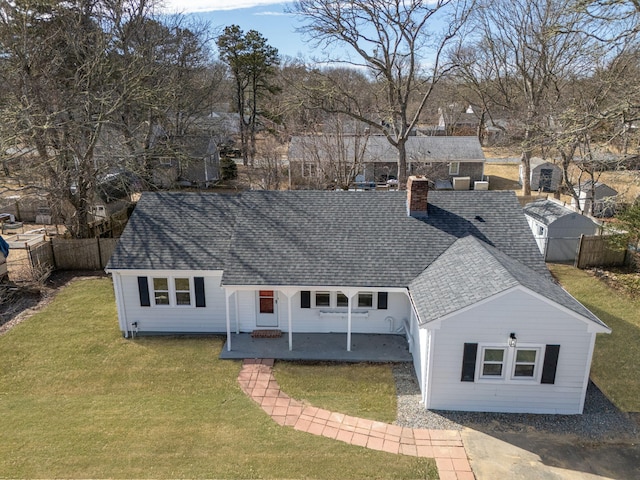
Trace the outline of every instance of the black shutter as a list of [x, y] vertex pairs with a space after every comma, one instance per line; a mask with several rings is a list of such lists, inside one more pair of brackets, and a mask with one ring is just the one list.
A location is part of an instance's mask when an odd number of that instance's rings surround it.
[[140, 305], [144, 307], [149, 307], [150, 305], [149, 289], [148, 284], [148, 277], [137, 277], [138, 283], [139, 295], [140, 301]]
[[204, 277], [194, 277], [195, 296], [196, 302], [196, 307], [206, 307], [204, 281]]
[[555, 379], [558, 359], [559, 355], [560, 345], [546, 345], [545, 354], [542, 373], [541, 384], [555, 384]]
[[301, 291], [301, 308], [311, 308], [311, 292], [309, 291]]
[[385, 311], [388, 307], [388, 292], [380, 292], [378, 293], [377, 304], [377, 308], [380, 309], [385, 309]]
[[477, 355], [478, 343], [465, 343], [464, 346], [461, 381], [468, 382], [474, 382], [475, 376], [476, 359]]

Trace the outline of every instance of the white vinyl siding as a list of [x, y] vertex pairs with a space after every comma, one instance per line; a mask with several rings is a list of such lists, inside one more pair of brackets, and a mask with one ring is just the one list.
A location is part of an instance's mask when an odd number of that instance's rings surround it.
[[[136, 322], [139, 333], [161, 334], [180, 333], [221, 333], [226, 331], [225, 300], [224, 292], [220, 287], [222, 272], [150, 272], [120, 273], [121, 292], [122, 304], [117, 307], [123, 311], [126, 322], [125, 330], [129, 330], [132, 323]], [[154, 278], [162, 278], [169, 279], [170, 305], [154, 306]], [[150, 297], [152, 306], [147, 307], [140, 306], [140, 302], [137, 277], [144, 276], [149, 278]], [[206, 305], [202, 308], [195, 308], [194, 277], [203, 277]], [[191, 308], [187, 305], [170, 307], [176, 304], [176, 295], [185, 303], [187, 299], [188, 292]], [[177, 281], [177, 287], [174, 279], [189, 279], [189, 292], [181, 289], [185, 287], [184, 281]]]
[[[434, 331], [437, 340], [434, 347], [428, 408], [474, 411], [480, 411], [575, 414], [582, 412], [582, 395], [589, 366], [589, 354], [594, 334], [589, 332], [587, 323], [524, 290], [517, 289], [441, 321], [438, 329]], [[483, 346], [493, 346], [500, 345], [508, 351], [507, 342], [510, 332], [516, 332], [518, 344], [516, 349], [533, 349], [549, 344], [561, 345], [555, 384], [540, 384], [544, 348], [540, 347], [537, 356], [535, 378], [514, 378], [514, 362], [506, 362], [503, 380], [493, 381], [478, 379]], [[461, 382], [461, 376], [464, 343], [478, 343], [476, 382]]]
[[[378, 333], [383, 334], [396, 333], [401, 334], [403, 330], [403, 324], [409, 317], [409, 302], [406, 294], [398, 292], [389, 292], [388, 297], [388, 308], [379, 310], [375, 308], [367, 310], [355, 307], [352, 317], [352, 333]], [[300, 292], [296, 292], [291, 299], [292, 311], [292, 327], [294, 333], [343, 333], [347, 331], [347, 308], [301, 308], [301, 297]], [[244, 290], [238, 292], [231, 297], [231, 304], [235, 303], [233, 297], [238, 294], [239, 312], [239, 331], [244, 332], [250, 332], [256, 328], [255, 291]], [[288, 301], [285, 295], [281, 295], [278, 307], [279, 328], [283, 331], [288, 331]], [[231, 330], [236, 332], [235, 321], [235, 314], [231, 313]], [[312, 307], [314, 300], [314, 291], [311, 295]], [[337, 296], [333, 295], [332, 300], [337, 300]]]

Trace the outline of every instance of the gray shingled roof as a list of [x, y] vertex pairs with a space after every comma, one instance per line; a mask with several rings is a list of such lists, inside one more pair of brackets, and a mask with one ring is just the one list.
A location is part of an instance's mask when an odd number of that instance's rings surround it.
[[546, 225], [548, 225], [565, 216], [569, 215], [576, 214], [575, 210], [564, 206], [550, 200], [536, 200], [536, 201], [529, 203], [522, 208], [525, 214], [537, 220]]
[[[290, 160], [312, 160], [336, 157], [338, 150], [345, 152], [346, 158], [353, 158], [355, 149], [361, 153], [364, 163], [379, 162], [395, 162], [397, 158], [397, 151], [384, 136], [374, 135], [367, 137], [359, 137], [347, 136], [338, 138], [331, 136], [318, 135], [316, 136], [295, 136], [291, 139], [288, 156]], [[485, 157], [477, 137], [473, 136], [413, 136], [408, 138], [406, 146], [407, 158], [414, 162], [449, 162], [453, 161], [476, 162], [485, 162]]]
[[223, 195], [206, 195], [171, 192], [144, 192], [109, 261], [106, 269], [199, 270], [220, 270], [224, 268], [235, 218], [237, 197]]
[[144, 193], [108, 265], [108, 269], [192, 269], [197, 270], [224, 269], [224, 285], [261, 285], [405, 287], [458, 238], [471, 234], [493, 245], [544, 275], [547, 271], [513, 192], [488, 191], [429, 192], [429, 216], [424, 220], [406, 216], [406, 192], [251, 191], [236, 195], [185, 193]]
[[495, 248], [472, 236], [467, 236], [456, 241], [420, 275], [410, 283], [409, 290], [422, 324], [435, 320], [517, 286], [522, 286], [606, 328], [601, 321], [555, 282]]
[[222, 285], [277, 286], [409, 287], [422, 322], [430, 321], [517, 285], [522, 285], [600, 324], [598, 319], [552, 281], [513, 192], [489, 191], [430, 192], [428, 217], [420, 220], [406, 215], [406, 192], [251, 191], [236, 195], [170, 192], [144, 193], [133, 214], [107, 266], [107, 270], [224, 270]]

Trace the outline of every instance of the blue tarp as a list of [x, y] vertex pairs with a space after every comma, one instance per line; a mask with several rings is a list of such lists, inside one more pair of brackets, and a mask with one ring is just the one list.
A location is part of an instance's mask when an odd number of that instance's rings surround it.
[[9, 251], [9, 246], [7, 242], [0, 236], [0, 252], [6, 257], [8, 257]]

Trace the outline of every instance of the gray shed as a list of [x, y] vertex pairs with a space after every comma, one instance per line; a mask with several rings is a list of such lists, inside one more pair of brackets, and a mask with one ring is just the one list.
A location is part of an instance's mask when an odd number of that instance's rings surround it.
[[[557, 191], [562, 182], [562, 170], [558, 165], [540, 158], [533, 158], [530, 162], [530, 185], [532, 191], [554, 192]], [[519, 183], [523, 185], [524, 171], [522, 165], [520, 165], [519, 176]]]
[[596, 235], [599, 230], [599, 224], [590, 217], [582, 214], [556, 200], [548, 199], [546, 200], [538, 200], [528, 204], [523, 208], [526, 218], [533, 233], [541, 253], [545, 256], [545, 261], [556, 262], [566, 262], [574, 260], [581, 235]]
[[617, 201], [618, 192], [614, 189], [601, 182], [593, 182], [589, 180], [580, 184], [575, 190], [579, 197], [579, 204], [572, 198], [572, 205], [587, 213], [591, 213], [591, 202], [594, 201], [593, 215], [597, 217], [610, 217], [614, 215]]

